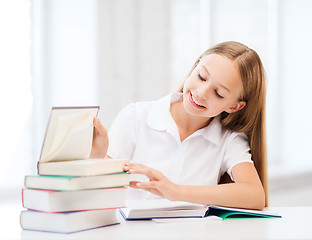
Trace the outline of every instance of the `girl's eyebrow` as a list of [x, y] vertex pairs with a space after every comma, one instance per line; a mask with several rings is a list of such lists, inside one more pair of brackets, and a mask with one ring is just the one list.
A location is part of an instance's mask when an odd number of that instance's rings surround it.
[[200, 66], [206, 71], [207, 75], [210, 75], [209, 70], [208, 72], [207, 68], [203, 65]]
[[[230, 93], [231, 92], [229, 88], [220, 83], [217, 84], [217, 85], [223, 88]], [[203, 65], [201, 65], [202, 67], [206, 72], [209, 77], [210, 75], [210, 74], [207, 68]]]

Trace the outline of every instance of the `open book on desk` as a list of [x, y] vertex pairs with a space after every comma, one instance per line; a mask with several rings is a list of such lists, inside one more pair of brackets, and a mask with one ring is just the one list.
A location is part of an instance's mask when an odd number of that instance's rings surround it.
[[167, 218], [200, 218], [212, 216], [216, 216], [222, 219], [233, 217], [260, 217], [267, 218], [282, 217], [278, 215], [273, 213], [272, 213], [265, 209], [260, 211], [245, 209], [232, 208], [217, 206], [208, 206], [177, 201], [177, 202], [170, 201], [166, 199], [160, 198], [162, 199], [156, 198], [158, 199], [148, 199], [133, 201], [127, 203], [127, 208], [120, 209], [121, 215], [127, 220], [140, 220], [144, 219]]

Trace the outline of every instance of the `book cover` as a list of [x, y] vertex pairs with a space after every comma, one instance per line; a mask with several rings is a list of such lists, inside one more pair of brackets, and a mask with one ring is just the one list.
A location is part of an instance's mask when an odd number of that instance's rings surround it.
[[280, 218], [282, 217], [278, 214], [271, 212], [266, 208], [260, 211], [258, 210], [245, 209], [216, 206], [209, 206], [206, 212], [205, 217], [210, 216], [217, 216], [223, 219], [223, 220], [227, 218], [251, 218], [255, 217], [266, 218]]

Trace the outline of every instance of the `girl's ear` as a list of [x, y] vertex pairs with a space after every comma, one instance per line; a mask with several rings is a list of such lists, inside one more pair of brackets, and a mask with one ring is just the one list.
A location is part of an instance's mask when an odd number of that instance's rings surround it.
[[232, 113], [236, 112], [240, 110], [246, 106], [246, 102], [244, 101], [240, 101], [231, 106], [225, 111], [228, 113]]

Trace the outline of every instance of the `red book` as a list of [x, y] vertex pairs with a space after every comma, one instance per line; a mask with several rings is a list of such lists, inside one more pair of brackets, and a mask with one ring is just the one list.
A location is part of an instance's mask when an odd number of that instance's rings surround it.
[[28, 209], [45, 212], [55, 212], [53, 213], [62, 212], [81, 211], [85, 210], [106, 209], [118, 208], [125, 207], [125, 187], [119, 187], [115, 188], [95, 189], [90, 190], [72, 191], [60, 191], [46, 190], [32, 189], [26, 188], [22, 190], [22, 195], [23, 207]]

